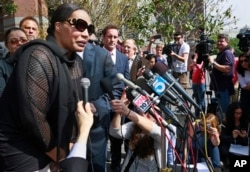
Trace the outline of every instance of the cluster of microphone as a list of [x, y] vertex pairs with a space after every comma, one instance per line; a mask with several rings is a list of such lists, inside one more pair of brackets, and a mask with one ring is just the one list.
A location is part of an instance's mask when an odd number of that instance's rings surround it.
[[[192, 105], [196, 108], [201, 109], [196, 103], [183, 88], [175, 78], [167, 70], [161, 63], [156, 63], [152, 70], [146, 69], [143, 74], [143, 77], [139, 77], [134, 83], [126, 79], [122, 74], [118, 73], [117, 78], [122, 81], [130, 88], [127, 93], [127, 97], [133, 104], [137, 109], [143, 113], [148, 112], [154, 117], [161, 122], [162, 125], [167, 128], [168, 124], [164, 119], [170, 119], [174, 126], [183, 128], [182, 124], [179, 121], [175, 113], [169, 108], [168, 104], [179, 107], [177, 108], [185, 114], [190, 115], [195, 119], [195, 115], [191, 112], [190, 107], [187, 106], [187, 103]], [[155, 110], [155, 106], [159, 108], [161, 112]]]
[[[143, 77], [139, 77], [134, 83], [128, 80], [120, 73], [116, 74], [117, 79], [124, 82], [129, 88], [126, 93], [128, 99], [140, 112], [144, 113], [148, 112], [159, 122], [165, 127], [171, 131], [168, 126], [169, 124], [165, 119], [170, 120], [173, 125], [180, 128], [184, 128], [182, 124], [179, 121], [176, 115], [170, 108], [168, 105], [170, 104], [179, 108], [182, 112], [195, 118], [194, 114], [191, 112], [190, 107], [187, 106], [187, 102], [192, 105], [196, 108], [201, 109], [196, 103], [183, 88], [175, 78], [170, 74], [162, 63], [156, 63], [152, 71], [148, 69], [143, 72]], [[115, 99], [112, 93], [113, 87], [111, 80], [109, 78], [105, 78], [99, 82], [104, 92], [108, 94], [111, 100]], [[88, 89], [90, 85], [90, 80], [87, 78], [82, 78], [80, 82], [81, 87], [83, 88], [84, 102], [88, 102]]]

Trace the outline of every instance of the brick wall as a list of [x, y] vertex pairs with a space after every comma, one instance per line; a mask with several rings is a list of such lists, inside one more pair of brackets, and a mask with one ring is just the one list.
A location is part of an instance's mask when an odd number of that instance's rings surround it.
[[24, 17], [28, 16], [32, 16], [36, 18], [39, 23], [41, 28], [45, 30], [48, 25], [48, 21], [47, 17], [48, 11], [45, 0], [15, 0], [14, 2], [18, 7], [18, 8], [15, 14], [11, 15], [7, 15], [9, 16], [3, 14], [0, 6], [0, 41], [3, 41], [4, 39], [4, 32], [11, 27], [16, 26], [18, 27], [20, 20]]

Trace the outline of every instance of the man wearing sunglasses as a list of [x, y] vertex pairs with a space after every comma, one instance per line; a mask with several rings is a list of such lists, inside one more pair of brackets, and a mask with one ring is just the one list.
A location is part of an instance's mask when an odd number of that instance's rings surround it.
[[179, 32], [176, 32], [174, 35], [174, 40], [175, 42], [178, 46], [178, 52], [176, 52], [172, 51], [170, 55], [171, 55], [173, 63], [172, 61], [172, 65], [173, 75], [176, 79], [178, 79], [183, 88], [187, 88], [188, 82], [187, 71], [187, 67], [188, 59], [190, 51], [190, 46], [184, 41], [184, 37], [183, 33]]
[[229, 36], [226, 34], [219, 34], [218, 37], [217, 43], [217, 47], [219, 51], [219, 52], [214, 60], [212, 57], [209, 57], [209, 61], [213, 66], [212, 72], [211, 75], [211, 84], [210, 82], [211, 89], [215, 91], [216, 98], [218, 99], [223, 112], [222, 117], [224, 117], [224, 115], [230, 102], [230, 95], [234, 95], [234, 85], [232, 80], [233, 76], [234, 68], [234, 55], [229, 46]]

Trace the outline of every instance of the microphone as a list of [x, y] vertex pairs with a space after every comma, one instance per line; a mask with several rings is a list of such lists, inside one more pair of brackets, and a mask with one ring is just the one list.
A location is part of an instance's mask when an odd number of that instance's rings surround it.
[[89, 101], [88, 90], [88, 89], [90, 85], [90, 80], [87, 78], [83, 78], [80, 80], [80, 84], [83, 89], [84, 97], [83, 101], [84, 99], [84, 103], [88, 102]]
[[154, 92], [166, 101], [170, 103], [175, 106], [178, 106], [182, 111], [186, 112], [187, 110], [184, 103], [180, 98], [181, 97], [177, 96], [179, 94], [174, 92], [176, 92], [172, 87], [166, 80], [157, 74], [153, 74], [148, 68], [143, 74], [143, 76], [146, 76], [144, 77], [149, 79], [148, 80], [147, 84], [151, 87]]
[[136, 85], [132, 82], [126, 79], [123, 75], [124, 74], [118, 73], [117, 72], [116, 78], [117, 76], [118, 80], [120, 80], [124, 82], [127, 86], [137, 91], [141, 94], [145, 96], [148, 94], [138, 86]]
[[[173, 124], [181, 128], [183, 128], [182, 124], [179, 121], [179, 120], [174, 113], [174, 112], [171, 111], [166, 105], [165, 100], [164, 102], [161, 98], [160, 101], [155, 101], [158, 103], [156, 104], [164, 113], [164, 115], [166, 115], [170, 117], [170, 118], [173, 122]], [[151, 94], [152, 90], [152, 88], [151, 88], [147, 85], [147, 81], [144, 78], [140, 77], [135, 81], [136, 84], [148, 92], [148, 94]]]
[[157, 73], [161, 76], [168, 82], [172, 84], [173, 84], [173, 86], [178, 92], [180, 94], [193, 105], [198, 109], [201, 111], [203, 110], [197, 105], [197, 104], [188, 94], [178, 82], [171, 74], [167, 72], [165, 68], [163, 68], [163, 67], [160, 63], [156, 63], [154, 67], [155, 74], [156, 73]]
[[142, 95], [135, 90], [131, 89], [128, 89], [128, 92], [127, 97], [140, 112], [144, 113], [149, 112], [151, 116], [155, 118], [158, 123], [160, 123], [172, 133], [175, 135], [175, 133], [172, 128], [172, 127], [169, 126], [168, 122], [167, 122], [158, 114], [156, 109], [152, 108], [153, 104], [149, 98], [143, 95]]
[[112, 92], [113, 88], [112, 81], [110, 78], [104, 78], [100, 81], [100, 85], [104, 92], [108, 94], [111, 100], [114, 100], [115, 98]]

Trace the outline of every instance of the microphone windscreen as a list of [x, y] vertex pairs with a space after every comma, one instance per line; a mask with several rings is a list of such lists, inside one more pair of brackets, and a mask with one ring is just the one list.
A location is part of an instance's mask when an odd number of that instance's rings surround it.
[[148, 80], [152, 78], [154, 74], [153, 73], [150, 69], [146, 69], [143, 73], [144, 74], [142, 74], [145, 79]]
[[133, 89], [128, 87], [126, 90], [126, 96], [129, 101], [133, 101], [135, 97], [132, 93]]
[[112, 91], [113, 89], [112, 80], [109, 78], [104, 78], [100, 81], [100, 85], [104, 92], [107, 93], [108, 93], [109, 96], [113, 101], [114, 97]]
[[82, 78], [80, 81], [80, 83], [81, 87], [86, 88], [88, 88], [90, 85], [90, 80], [87, 78]]
[[142, 77], [138, 77], [138, 78], [135, 82], [135, 84], [139, 86], [140, 88], [144, 90], [150, 95], [152, 92], [153, 94], [153, 90], [149, 87], [151, 86], [148, 86], [147, 81], [146, 79]]
[[152, 72], [157, 73], [160, 75], [162, 75], [166, 73], [168, 69], [166, 65], [165, 64], [161, 62], [158, 62], [153, 66], [152, 71]]
[[120, 80], [124, 79], [124, 78], [123, 74], [119, 73], [118, 72], [116, 76], [118, 80]]

